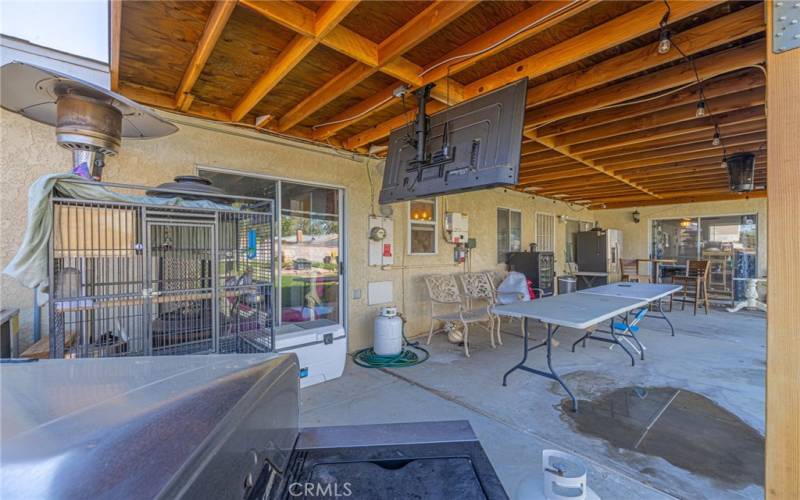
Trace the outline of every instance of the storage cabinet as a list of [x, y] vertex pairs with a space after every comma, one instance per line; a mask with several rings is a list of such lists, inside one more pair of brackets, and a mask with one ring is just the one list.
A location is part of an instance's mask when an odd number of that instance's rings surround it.
[[534, 285], [534, 287], [542, 290], [545, 296], [553, 295], [554, 291], [555, 268], [554, 265], [554, 252], [513, 252], [508, 254], [508, 262], [509, 271], [515, 271], [524, 274]]

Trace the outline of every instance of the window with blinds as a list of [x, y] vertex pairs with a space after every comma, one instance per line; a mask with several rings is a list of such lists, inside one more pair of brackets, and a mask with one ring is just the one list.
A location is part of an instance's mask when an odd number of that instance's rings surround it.
[[536, 215], [535, 240], [537, 245], [536, 249], [539, 251], [554, 251], [555, 241], [554, 226], [555, 228], [555, 218], [554, 214], [538, 213]]

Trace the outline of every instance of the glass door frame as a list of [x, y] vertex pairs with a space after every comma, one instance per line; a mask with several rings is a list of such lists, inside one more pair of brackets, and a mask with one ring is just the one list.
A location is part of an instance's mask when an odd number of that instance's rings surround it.
[[758, 233], [759, 229], [760, 218], [758, 212], [743, 212], [739, 213], [730, 213], [697, 215], [678, 215], [662, 217], [652, 217], [647, 219], [648, 227], [648, 254], [653, 258], [653, 222], [657, 221], [689, 219], [696, 219], [698, 224], [698, 235], [696, 248], [697, 258], [699, 259], [701, 255], [703, 242], [702, 237], [703, 219], [711, 219], [723, 217], [738, 217], [753, 216], [756, 220], [756, 243], [755, 247], [756, 255], [756, 262], [758, 262], [760, 238]]
[[273, 266], [275, 277], [275, 295], [274, 302], [276, 335], [283, 324], [282, 317], [282, 292], [281, 287], [283, 272], [281, 263], [282, 249], [281, 235], [282, 197], [281, 189], [284, 182], [294, 184], [336, 190], [339, 213], [339, 286], [338, 294], [339, 314], [338, 323], [347, 331], [348, 326], [349, 310], [346, 292], [348, 285], [347, 217], [346, 200], [346, 188], [340, 185], [311, 182], [285, 177], [267, 175], [254, 172], [199, 164], [195, 164], [195, 174], [200, 176], [200, 171], [209, 171], [219, 173], [258, 178], [275, 182], [275, 194], [273, 216], [274, 237], [275, 261]]

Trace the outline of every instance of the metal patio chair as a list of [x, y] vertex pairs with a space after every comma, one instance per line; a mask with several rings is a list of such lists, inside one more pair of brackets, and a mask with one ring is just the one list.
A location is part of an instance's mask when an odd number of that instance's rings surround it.
[[491, 334], [494, 336], [496, 331], [498, 345], [503, 345], [500, 336], [500, 317], [492, 312], [491, 308], [496, 305], [496, 295], [491, 277], [487, 272], [473, 272], [460, 275], [460, 278], [464, 292], [472, 308], [472, 300], [485, 302], [487, 311], [492, 321], [492, 330]]
[[[489, 311], [489, 306], [475, 309], [468, 309], [465, 305], [459, 290], [455, 276], [451, 275], [428, 275], [425, 279], [429, 294], [431, 310], [431, 320], [427, 343], [430, 344], [434, 329], [435, 321], [462, 323], [464, 330], [463, 342], [466, 356], [470, 357], [468, 344], [469, 324], [485, 322], [490, 324], [489, 328], [491, 344], [494, 349], [495, 345], [493, 331], [494, 322], [493, 316]], [[437, 313], [436, 307], [449, 306], [450, 311]], [[451, 309], [456, 305], [456, 311]]]
[[[648, 311], [648, 307], [644, 307], [636, 312], [632, 320], [629, 320], [629, 315], [625, 314], [623, 322], [615, 318], [611, 319], [609, 325], [609, 330], [604, 330], [598, 329], [590, 331], [573, 343], [572, 348], [573, 353], [577, 344], [582, 343], [582, 347], [586, 347], [586, 339], [590, 337], [593, 333], [601, 333], [610, 334], [613, 338], [631, 358], [632, 365], [634, 365], [634, 359], [632, 355], [623, 344], [619, 343], [620, 338], [631, 346], [634, 351], [640, 355], [640, 359], [644, 360], [644, 352], [646, 348], [639, 340], [636, 335], [640, 328], [638, 324], [646, 315]], [[612, 343], [608, 349], [613, 349], [615, 344]]]

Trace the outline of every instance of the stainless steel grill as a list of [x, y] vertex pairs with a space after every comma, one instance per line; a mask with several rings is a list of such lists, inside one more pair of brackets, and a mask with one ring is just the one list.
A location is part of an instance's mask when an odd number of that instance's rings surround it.
[[266, 199], [254, 209], [201, 209], [155, 205], [54, 198], [52, 235], [50, 249], [51, 298], [50, 304], [51, 358], [250, 352], [270, 352], [274, 347], [272, 202]]

